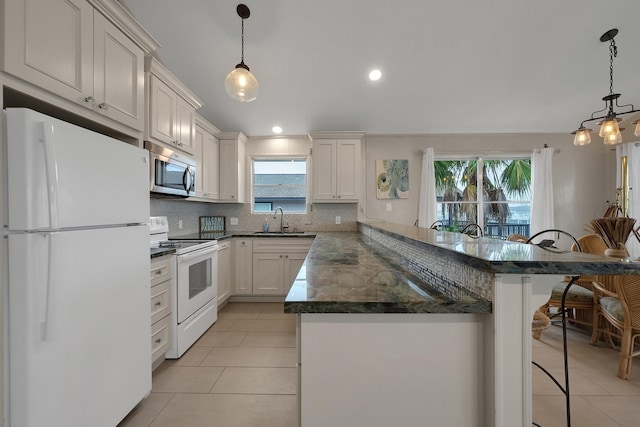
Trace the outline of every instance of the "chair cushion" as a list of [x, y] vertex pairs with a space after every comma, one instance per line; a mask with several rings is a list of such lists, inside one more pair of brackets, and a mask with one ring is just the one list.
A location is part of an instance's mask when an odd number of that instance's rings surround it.
[[618, 299], [613, 297], [602, 297], [599, 299], [599, 303], [602, 309], [612, 315], [617, 319], [622, 322], [624, 321], [624, 315], [622, 310], [621, 305]]
[[[568, 292], [567, 291], [566, 300], [567, 302], [572, 301], [576, 301], [588, 303], [589, 302], [593, 302], [593, 292], [590, 290], [578, 285], [572, 285]], [[568, 284], [563, 282], [556, 285], [553, 288], [551, 296], [551, 299], [561, 300], [562, 295], [567, 285]]]

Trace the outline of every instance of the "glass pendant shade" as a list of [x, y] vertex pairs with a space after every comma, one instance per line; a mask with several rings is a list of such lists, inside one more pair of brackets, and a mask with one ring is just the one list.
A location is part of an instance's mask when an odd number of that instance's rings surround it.
[[618, 129], [617, 133], [611, 133], [605, 136], [604, 139], [604, 144], [609, 145], [614, 145], [619, 143], [622, 142], [622, 136], [620, 131]]
[[241, 102], [249, 102], [255, 100], [257, 97], [259, 86], [257, 80], [249, 70], [249, 69], [242, 66], [244, 64], [238, 66], [228, 74], [225, 80], [225, 88], [228, 95], [233, 98]]
[[599, 136], [606, 139], [610, 135], [615, 135], [620, 132], [618, 124], [618, 119], [615, 117], [611, 118], [608, 118], [603, 121], [600, 128]]
[[636, 136], [640, 136], [640, 120], [637, 120], [637, 121], [633, 123], [637, 126], [635, 126], [634, 135]]
[[586, 129], [582, 127], [573, 133], [575, 134], [574, 141], [574, 145], [579, 146], [588, 145], [591, 141], [590, 135], [591, 129]]

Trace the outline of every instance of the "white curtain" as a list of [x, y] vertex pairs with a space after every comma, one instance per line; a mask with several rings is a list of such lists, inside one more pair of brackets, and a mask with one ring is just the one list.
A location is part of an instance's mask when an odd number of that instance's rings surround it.
[[435, 183], [434, 153], [433, 148], [427, 148], [423, 153], [420, 194], [419, 197], [419, 208], [418, 225], [422, 227], [429, 227], [436, 221], [437, 217], [436, 192]]
[[[621, 156], [627, 156], [629, 194], [628, 195], [628, 206], [627, 215], [631, 218], [636, 218], [636, 229], [640, 224], [640, 146], [636, 146], [640, 143], [630, 142], [631, 143], [620, 144], [616, 146], [617, 170], [616, 187], [621, 189]], [[626, 243], [626, 246], [629, 253], [634, 259], [640, 256], [640, 243], [632, 233]]]
[[553, 182], [552, 179], [552, 164], [554, 148], [547, 148], [533, 150], [532, 157], [531, 214], [530, 236], [543, 230], [554, 228]]

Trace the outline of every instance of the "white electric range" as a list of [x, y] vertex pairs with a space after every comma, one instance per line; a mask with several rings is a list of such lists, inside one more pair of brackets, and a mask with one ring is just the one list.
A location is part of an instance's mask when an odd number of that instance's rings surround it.
[[172, 360], [181, 357], [186, 351], [217, 319], [217, 255], [219, 248], [216, 240], [169, 240], [168, 235], [168, 222], [166, 217], [150, 217], [150, 247], [166, 247], [175, 248], [173, 271], [172, 301], [173, 305], [172, 316], [172, 324], [174, 328], [172, 336], [172, 346], [164, 356]]

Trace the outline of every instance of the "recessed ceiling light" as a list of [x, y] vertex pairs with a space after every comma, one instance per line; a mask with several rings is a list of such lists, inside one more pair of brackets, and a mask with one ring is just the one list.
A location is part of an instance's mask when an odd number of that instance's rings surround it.
[[276, 134], [281, 134], [283, 130], [281, 127], [276, 125], [272, 127], [272, 132]]
[[377, 69], [373, 69], [375, 70], [370, 71], [369, 75], [369, 79], [372, 81], [376, 81], [380, 79], [382, 75], [382, 74], [381, 70]]

